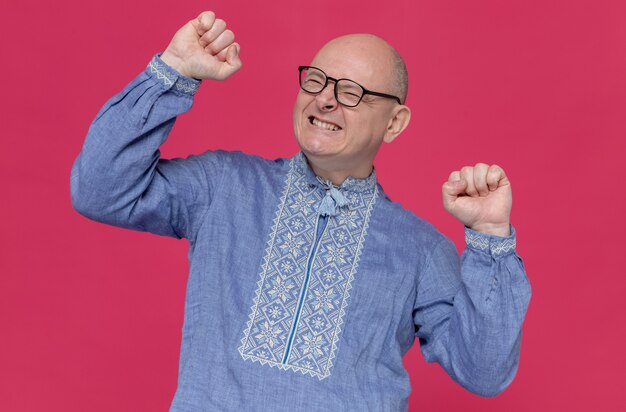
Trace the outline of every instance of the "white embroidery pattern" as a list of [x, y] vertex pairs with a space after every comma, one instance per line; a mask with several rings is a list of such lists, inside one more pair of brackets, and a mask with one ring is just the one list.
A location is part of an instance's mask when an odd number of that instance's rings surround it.
[[476, 249], [488, 252], [491, 252], [492, 257], [503, 255], [511, 251], [515, 250], [516, 244], [516, 237], [514, 236], [510, 238], [498, 239], [494, 239], [490, 240], [488, 236], [472, 232], [466, 229], [465, 232], [465, 240], [467, 245]]
[[304, 159], [299, 155], [292, 159], [285, 187], [280, 200], [266, 248], [256, 292], [239, 350], [243, 359], [286, 370], [297, 371], [321, 380], [329, 376], [338, 348], [351, 289], [360, 258], [372, 210], [378, 195], [375, 179], [363, 181], [351, 181], [354, 191], [349, 191], [350, 204], [342, 208], [337, 216], [329, 217], [315, 250], [313, 250], [317, 230], [318, 214], [316, 210], [324, 195], [318, 186], [307, 184]]
[[177, 76], [169, 71], [167, 69], [164, 64], [159, 62], [155, 55], [150, 62], [148, 67], [152, 73], [156, 74], [157, 78], [162, 81], [164, 85], [168, 88], [173, 86], [176, 90], [193, 95], [197, 90], [199, 88], [200, 82]]

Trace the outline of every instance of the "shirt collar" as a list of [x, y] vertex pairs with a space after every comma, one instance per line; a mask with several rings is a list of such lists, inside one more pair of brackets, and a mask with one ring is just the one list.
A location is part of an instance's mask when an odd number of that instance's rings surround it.
[[[377, 183], [376, 172], [374, 168], [371, 174], [366, 178], [355, 178], [349, 175], [346, 179], [339, 187], [334, 186], [342, 191], [362, 193], [373, 191], [375, 190]], [[298, 173], [304, 175], [309, 185], [316, 186], [324, 188], [328, 188], [328, 182], [325, 182], [323, 178], [317, 176], [309, 165], [305, 155], [301, 152], [300, 152], [294, 156], [295, 168]]]

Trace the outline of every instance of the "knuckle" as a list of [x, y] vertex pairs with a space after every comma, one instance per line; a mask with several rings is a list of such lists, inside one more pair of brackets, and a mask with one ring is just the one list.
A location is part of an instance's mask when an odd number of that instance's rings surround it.
[[210, 24], [215, 18], [215, 16], [214, 12], [210, 11], [209, 11], [201, 13], [199, 18], [200, 22], [204, 25], [210, 25]]

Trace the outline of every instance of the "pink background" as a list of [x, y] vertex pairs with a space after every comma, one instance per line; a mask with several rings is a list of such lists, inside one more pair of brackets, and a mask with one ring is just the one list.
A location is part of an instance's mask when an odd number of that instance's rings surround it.
[[525, 324], [520, 369], [514, 383], [496, 399], [482, 399], [461, 389], [437, 365], [425, 364], [416, 344], [405, 359], [414, 386], [409, 410], [551, 411], [622, 410], [626, 404], [625, 305], [626, 280], [623, 266], [626, 191], [623, 187], [626, 121], [626, 4], [622, 1], [488, 0], [258, 2], [250, 1], [80, 1], [32, 2], [3, 0], [0, 11], [0, 52], [2, 56], [0, 246], [0, 411], [111, 411], [166, 410], [175, 391], [187, 269], [187, 242], [108, 227], [85, 219], [70, 208], [69, 171], [98, 108], [143, 70], [154, 53], [164, 50], [177, 29], [204, 9], [212, 9], [228, 22], [240, 42], [244, 69], [222, 84], [203, 83], [190, 113], [180, 117], [163, 151], [165, 157], [184, 156], [211, 148], [236, 149], [269, 157], [290, 156], [297, 150], [291, 127], [291, 111], [297, 89], [296, 65], [308, 63], [319, 46], [333, 36], [353, 32], [372, 32], [389, 40], [406, 59], [410, 78], [409, 104], [413, 111], [412, 124], [399, 139], [383, 148], [376, 162], [381, 182], [392, 198], [436, 225], [462, 249], [462, 227], [441, 207], [440, 186], [452, 170], [478, 161], [503, 165], [512, 182], [514, 201], [512, 220], [518, 231], [518, 250], [524, 259], [534, 291]]

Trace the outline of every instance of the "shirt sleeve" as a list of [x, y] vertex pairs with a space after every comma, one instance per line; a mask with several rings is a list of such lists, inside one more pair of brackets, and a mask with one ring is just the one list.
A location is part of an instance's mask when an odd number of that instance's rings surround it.
[[194, 238], [199, 222], [210, 204], [212, 195], [221, 175], [220, 152], [209, 152], [184, 159], [161, 160], [159, 148], [165, 141], [178, 116], [191, 108], [194, 95], [200, 85], [200, 81], [183, 76], [160, 60], [160, 54], [156, 54], [143, 72], [103, 106], [90, 127], [81, 152], [73, 164], [70, 186], [73, 206], [80, 213], [94, 220], [117, 226], [179, 238]]
[[515, 228], [511, 227], [511, 236], [503, 237], [484, 234], [465, 228], [466, 248], [460, 259], [453, 243], [444, 237], [434, 249], [419, 276], [413, 316], [422, 353], [428, 362], [438, 362], [453, 379], [471, 392], [486, 397], [495, 396], [511, 383], [517, 371], [520, 349], [522, 325], [529, 302], [531, 291], [522, 260], [515, 250], [516, 238]]

